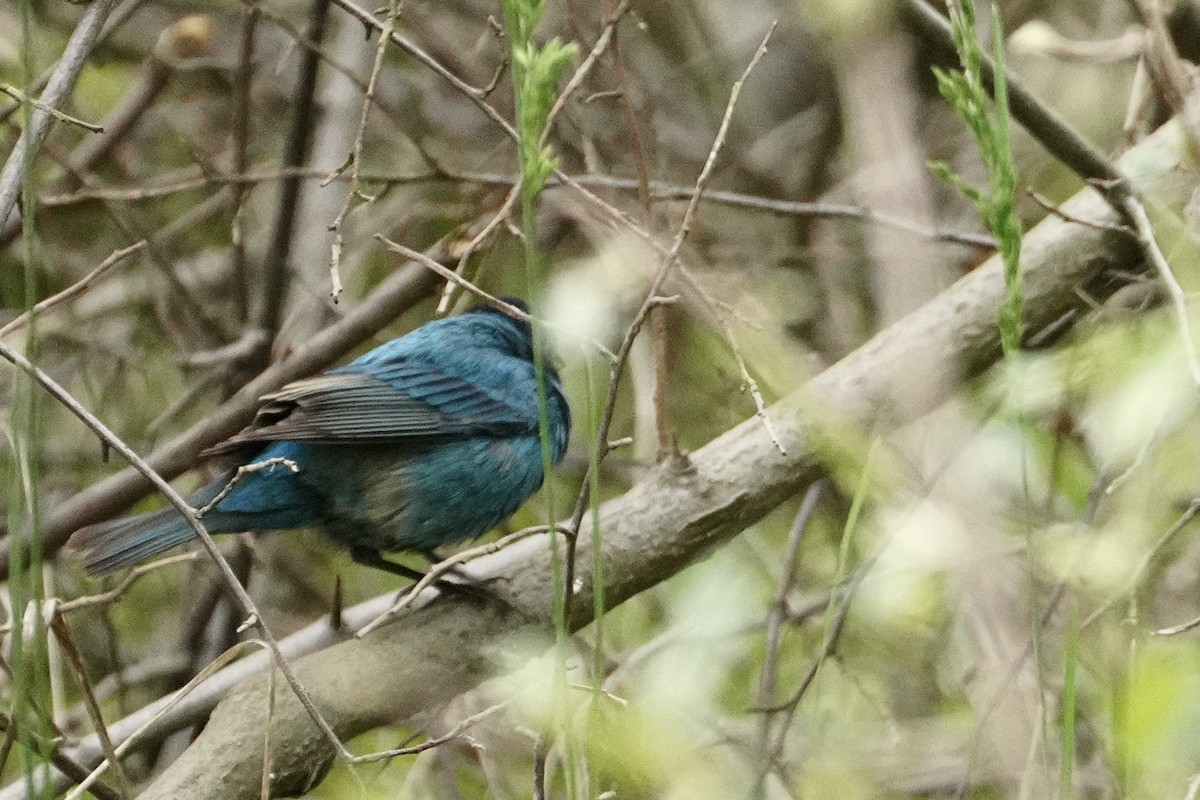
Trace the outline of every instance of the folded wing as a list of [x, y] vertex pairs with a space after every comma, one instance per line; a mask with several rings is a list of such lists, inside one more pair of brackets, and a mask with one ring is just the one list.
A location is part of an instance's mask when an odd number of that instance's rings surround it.
[[[435, 439], [475, 435], [508, 436], [538, 431], [538, 420], [534, 403], [518, 401], [512, 392], [513, 382], [504, 382], [506, 393], [489, 392], [466, 377], [448, 374], [421, 363], [403, 362], [369, 370], [354, 364], [312, 378], [296, 381], [262, 398], [263, 404], [249, 428], [207, 452], [211, 454], [228, 452], [252, 443], [280, 441], [307, 441], [327, 443], [382, 443], [408, 439]], [[527, 384], [532, 398], [532, 374], [515, 385]]]

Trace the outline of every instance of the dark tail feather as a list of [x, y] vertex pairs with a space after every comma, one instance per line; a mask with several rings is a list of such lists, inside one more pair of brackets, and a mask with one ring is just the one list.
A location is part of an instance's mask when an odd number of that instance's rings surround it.
[[175, 509], [171, 508], [143, 515], [90, 526], [75, 532], [69, 546], [83, 554], [85, 570], [91, 575], [102, 576], [145, 561], [194, 538], [196, 534], [189, 524]]
[[[195, 538], [195, 532], [180, 513], [173, 508], [167, 508], [151, 513], [97, 524], [80, 529], [71, 538], [69, 546], [83, 555], [85, 570], [91, 575], [102, 576], [143, 562]], [[211, 502], [225, 487], [234, 473], [230, 470], [194, 493], [188, 500], [194, 508], [202, 508]], [[243, 529], [239, 527], [220, 527], [228, 515], [214, 510], [205, 516], [204, 522], [209, 532]]]

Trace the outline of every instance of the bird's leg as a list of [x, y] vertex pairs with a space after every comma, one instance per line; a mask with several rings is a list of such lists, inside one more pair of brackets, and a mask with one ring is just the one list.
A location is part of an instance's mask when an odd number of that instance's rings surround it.
[[352, 559], [357, 563], [382, 570], [392, 574], [418, 581], [422, 580], [425, 576], [424, 572], [385, 559], [377, 551], [366, 548], [356, 547], [350, 550]]
[[[420, 571], [388, 560], [381, 556], [379, 552], [368, 548], [356, 547], [350, 550], [352, 559], [359, 564], [383, 570], [392, 574], [418, 581], [427, 576]], [[450, 593], [455, 593], [478, 600], [490, 601], [498, 599], [481, 587], [468, 583], [460, 583], [439, 579], [434, 584], [439, 590]], [[429, 555], [422, 551], [422, 555]]]

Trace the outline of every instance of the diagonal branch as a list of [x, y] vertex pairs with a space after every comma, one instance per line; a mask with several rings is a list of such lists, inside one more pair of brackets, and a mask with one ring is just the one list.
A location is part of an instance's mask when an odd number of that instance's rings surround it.
[[116, 0], [96, 0], [85, 10], [39, 100], [39, 107], [31, 116], [29, 127], [16, 142], [0, 174], [0, 224], [7, 220], [18, 199], [23, 179], [28, 168], [26, 159], [35, 157], [53, 118], [50, 110], [59, 108], [70, 93], [91, 49], [99, 36], [104, 22]]
[[[601, 505], [606, 603], [613, 606], [670, 577], [721, 545], [823, 473], [817, 454], [836, 446], [836, 429], [871, 423], [879, 433], [931, 411], [955, 393], [959, 383], [991, 367], [1001, 352], [994, 314], [1004, 295], [1001, 264], [995, 257], [918, 310], [905, 317], [769, 410], [787, 455], [779, 451], [756, 418], [745, 421], [686, 458], [667, 461], [624, 495]], [[546, 540], [535, 535], [472, 564], [473, 572], [503, 594], [506, 603], [481, 609], [467, 600], [449, 596], [399, 619], [363, 639], [344, 642], [292, 663], [318, 708], [343, 740], [384, 723], [437, 706], [511, 665], [515, 641], [551, 643], [555, 591]], [[1029, 336], [1087, 309], [1084, 297], [1104, 298], [1120, 287], [1113, 272], [1140, 269], [1141, 250], [1129, 236], [1103, 227], [1049, 217], [1026, 235], [1022, 256]], [[255, 716], [268, 682], [262, 677], [245, 683], [215, 710], [201, 737], [141, 795], [146, 800], [258, 797], [266, 716]], [[289, 693], [279, 692], [271, 724], [273, 795], [301, 792], [320, 778], [334, 752]], [[1177, 179], [1183, 137], [1173, 123], [1136, 147], [1125, 164], [1133, 180], [1167, 206], [1181, 207], [1192, 187]], [[1101, 196], [1088, 188], [1065, 206], [1071, 217], [1110, 224], [1118, 218]], [[578, 565], [579, 593], [592, 595], [593, 554], [583, 550]], [[954, 368], [955, 380], [930, 381], [927, 369], [931, 359]], [[592, 605], [577, 602], [569, 625], [576, 630], [592, 621]], [[95, 763], [100, 753], [93, 743], [68, 753], [80, 763]], [[0, 800], [25, 796], [19, 782], [0, 793]]]
[[[267, 333], [268, 341], [255, 366], [265, 366], [270, 361], [270, 350], [279, 328], [288, 286], [289, 259], [294, 232], [296, 214], [303, 183], [297, 174], [284, 180], [277, 205], [271, 241], [262, 265], [261, 290], [256, 316], [257, 325]], [[285, 167], [302, 167], [308, 158], [314, 125], [316, 80], [320, 59], [314, 50], [306, 50], [303, 55], [292, 101], [292, 112], [283, 161]], [[311, 0], [307, 38], [319, 46], [323, 39], [329, 5], [328, 0]]]

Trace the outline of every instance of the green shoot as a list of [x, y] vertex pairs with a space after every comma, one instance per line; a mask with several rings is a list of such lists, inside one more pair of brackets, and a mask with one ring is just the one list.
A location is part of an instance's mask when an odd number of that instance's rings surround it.
[[[8, 478], [8, 531], [25, 537], [29, 548], [10, 547], [9, 595], [13, 624], [11, 662], [11, 725], [15, 726], [23, 772], [27, 780], [50, 767], [54, 735], [50, 716], [53, 710], [46, 624], [40, 609], [44, 606], [43, 557], [39, 491], [42, 432], [42, 406], [38, 388], [31, 377], [19, 372], [13, 377], [10, 438], [11, 455]], [[22, 188], [22, 251], [25, 308], [30, 314], [24, 347], [29, 360], [36, 361], [39, 348], [37, 315], [32, 312], [38, 299], [38, 274], [41, 257], [35, 222], [36, 195], [35, 146], [31, 140], [25, 139], [25, 169]], [[31, 3], [27, 0], [20, 5], [23, 85], [30, 86], [38, 72], [32, 56], [37, 28]], [[21, 120], [25, 131], [30, 129], [35, 106], [28, 91], [21, 96]], [[47, 782], [39, 796], [50, 797], [53, 791]], [[25, 614], [27, 608], [37, 609], [37, 613]]]
[[[551, 110], [556, 99], [558, 78], [576, 55], [576, 46], [553, 39], [543, 45], [534, 42], [533, 34], [545, 11], [546, 0], [504, 0], [505, 23], [511, 50], [520, 179], [520, 198], [527, 293], [532, 306], [544, 282], [544, 269], [536, 238], [536, 202], [547, 180], [557, 167], [553, 153], [543, 144]], [[550, 537], [554, 585], [563, 588], [555, 593], [556, 668], [555, 684], [561, 727], [566, 728], [568, 629], [566, 596], [574, 587], [564, 586], [565, 567], [555, 531], [557, 522], [552, 483], [549, 479], [552, 461], [548, 431], [548, 413], [545, 362], [546, 345], [541, 327], [535, 325], [533, 331], [535, 378], [537, 387], [543, 472], [546, 477], [543, 490], [547, 523], [552, 532]], [[568, 735], [566, 753], [567, 797], [575, 797], [578, 791], [571, 777], [577, 774], [574, 748]]]
[[[545, 11], [545, 0], [504, 0], [504, 11], [512, 55], [512, 73], [517, 121], [521, 208], [528, 295], [532, 303], [543, 282], [543, 269], [536, 239], [535, 211], [536, 201], [548, 178], [557, 167], [553, 154], [542, 142], [550, 111], [554, 103], [558, 78], [576, 54], [576, 46], [553, 40], [541, 47], [532, 40], [533, 32]], [[540, 328], [534, 325], [534, 349], [544, 475], [549, 476], [552, 464], [547, 428], [547, 401], [544, 368], [545, 341]], [[547, 479], [545, 487], [547, 522], [553, 531], [556, 520], [551, 483]], [[556, 538], [551, 536], [556, 582], [562, 581]], [[560, 640], [565, 637], [565, 609], [560, 607], [557, 614]]]
[[989, 180], [987, 190], [981, 190], [968, 184], [943, 162], [933, 162], [929, 166], [936, 176], [958, 189], [976, 206], [985, 225], [995, 238], [1004, 267], [1005, 297], [997, 317], [1003, 352], [1009, 357], [1019, 352], [1022, 336], [1022, 313], [1023, 299], [1019, 258], [1022, 230], [1016, 211], [1017, 176], [1011, 149], [1009, 115], [1003, 48], [1003, 34], [998, 11], [993, 7], [992, 19], [994, 91], [990, 97], [984, 85], [982, 49], [975, 31], [975, 17], [972, 0], [955, 0], [950, 5], [951, 28], [962, 69], [952, 71], [933, 68], [941, 94], [966, 123], [975, 137]]

